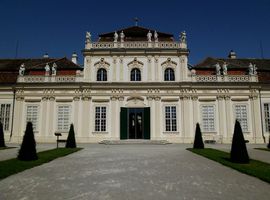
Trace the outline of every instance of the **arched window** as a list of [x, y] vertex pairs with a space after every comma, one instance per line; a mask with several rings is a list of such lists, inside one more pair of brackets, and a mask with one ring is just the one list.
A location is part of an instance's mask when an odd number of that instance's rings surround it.
[[135, 68], [131, 70], [131, 76], [130, 80], [133, 81], [141, 81], [141, 73], [139, 69], [137, 68]]
[[175, 81], [175, 79], [174, 70], [171, 68], [167, 68], [165, 71], [164, 76], [164, 80], [167, 81]]
[[99, 70], [98, 68], [97, 75], [97, 81], [107, 81], [107, 73], [106, 69], [100, 68]]

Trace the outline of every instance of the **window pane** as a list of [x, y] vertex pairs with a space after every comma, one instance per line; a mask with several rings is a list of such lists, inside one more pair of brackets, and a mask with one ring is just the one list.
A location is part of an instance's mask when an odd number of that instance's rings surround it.
[[0, 108], [0, 120], [2, 123], [4, 131], [8, 131], [9, 130], [10, 122], [10, 114], [11, 104], [0, 104], [1, 105]]
[[69, 130], [70, 120], [70, 106], [68, 105], [61, 105], [63, 106], [58, 106], [58, 121], [57, 126], [58, 124], [58, 130], [61, 131], [67, 131]]
[[203, 105], [202, 108], [202, 125], [203, 131], [208, 132], [214, 132], [215, 130], [215, 117], [214, 106], [212, 105]]
[[95, 109], [96, 113], [95, 114], [95, 131], [98, 132], [102, 131], [106, 131], [106, 107], [102, 106], [104, 107], [96, 107]]
[[37, 128], [38, 122], [38, 106], [36, 105], [29, 105], [28, 107], [27, 105], [26, 114], [26, 121], [28, 122], [32, 122], [34, 132], [35, 131], [37, 131], [38, 127]]
[[235, 105], [235, 114], [236, 118], [240, 123], [243, 131], [246, 131], [244, 132], [248, 131], [248, 126], [247, 111], [247, 106], [242, 104], [238, 104], [240, 105]]
[[177, 127], [176, 110], [176, 106], [165, 106], [165, 131], [177, 131]]

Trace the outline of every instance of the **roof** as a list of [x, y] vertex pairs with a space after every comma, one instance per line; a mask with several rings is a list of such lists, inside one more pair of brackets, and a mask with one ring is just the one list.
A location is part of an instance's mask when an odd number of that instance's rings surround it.
[[230, 58], [216, 58], [208, 57], [198, 64], [193, 67], [195, 69], [211, 69], [216, 67], [214, 65], [217, 63], [222, 64], [226, 62], [228, 66], [228, 70], [231, 69], [248, 69], [249, 64], [251, 63], [256, 65], [258, 71], [270, 71], [270, 59], [265, 59], [247, 58], [243, 58], [237, 59], [239, 58], [234, 59]]
[[80, 69], [82, 68], [78, 65], [69, 60], [65, 57], [61, 58], [49, 58], [31, 59], [33, 58], [27, 59], [0, 59], [0, 71], [10, 71], [8, 72], [14, 71], [18, 71], [20, 67], [21, 64], [25, 64], [25, 67], [26, 71], [33, 70], [43, 70], [47, 63], [50, 65], [51, 64], [56, 63], [57, 67], [58, 70], [69, 69]]
[[248, 74], [249, 63], [250, 64], [251, 63], [256, 65], [259, 81], [260, 82], [265, 82], [269, 83], [270, 81], [270, 59], [266, 59], [246, 58], [239, 58], [241, 59], [235, 58], [216, 58], [208, 57], [200, 63], [194, 66], [193, 69], [196, 69], [197, 73], [206, 75], [215, 74], [215, 64], [219, 63], [220, 65], [226, 62], [227, 64], [228, 74], [238, 75], [241, 74]]
[[[147, 33], [150, 31], [154, 37], [154, 34], [155, 30], [139, 26], [133, 26], [129, 27], [117, 30], [112, 32], [100, 34], [99, 37], [99, 41], [103, 42], [104, 41], [113, 41], [114, 39], [114, 33], [117, 32], [119, 36], [122, 31], [123, 31], [125, 35], [125, 41], [147, 41]], [[159, 41], [173, 41], [173, 34], [165, 33], [157, 31]]]
[[43, 72], [47, 62], [51, 67], [54, 62], [57, 66], [57, 70], [75, 70], [82, 69], [80, 66], [67, 59], [68, 58], [64, 57], [62, 58], [50, 58], [30, 59], [0, 59], [0, 83], [16, 83], [17, 77], [19, 73], [19, 69], [22, 63], [23, 65], [24, 63], [26, 72], [33, 71], [37, 71], [42, 70]]

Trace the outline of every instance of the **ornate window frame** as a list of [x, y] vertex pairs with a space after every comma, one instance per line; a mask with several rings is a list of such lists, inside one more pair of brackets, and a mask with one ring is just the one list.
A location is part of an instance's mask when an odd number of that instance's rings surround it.
[[110, 64], [107, 62], [106, 62], [104, 58], [101, 58], [100, 61], [99, 61], [94, 64], [95, 72], [94, 71], [95, 76], [95, 80], [98, 82], [106, 82], [104, 81], [97, 81], [97, 73], [99, 69], [105, 69], [107, 72], [107, 82], [109, 79], [109, 74]]
[[133, 82], [138, 82], [143, 81], [143, 62], [137, 60], [136, 56], [133, 61], [129, 62], [127, 66], [128, 66], [128, 70], [129, 80], [130, 82], [131, 80], [131, 71], [136, 68], [140, 70], [141, 80], [139, 81], [131, 81]]
[[[176, 72], [177, 63], [171, 60], [171, 58], [167, 58], [167, 60], [165, 62], [161, 63], [162, 69], [162, 80], [165, 81], [165, 70], [169, 68], [171, 68], [174, 72], [174, 80], [171, 81], [176, 81], [177, 77]], [[171, 80], [168, 80], [165, 82], [169, 81]]]

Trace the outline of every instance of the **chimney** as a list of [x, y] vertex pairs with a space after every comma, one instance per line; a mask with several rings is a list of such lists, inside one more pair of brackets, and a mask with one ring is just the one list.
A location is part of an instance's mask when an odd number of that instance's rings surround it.
[[49, 58], [48, 52], [47, 54], [46, 52], [43, 56], [43, 58]]
[[231, 50], [228, 56], [228, 58], [232, 59], [236, 59], [236, 53], [232, 50]]
[[78, 57], [76, 52], [73, 52], [72, 57], [72, 62], [76, 64], [77, 64], [78, 60]]

